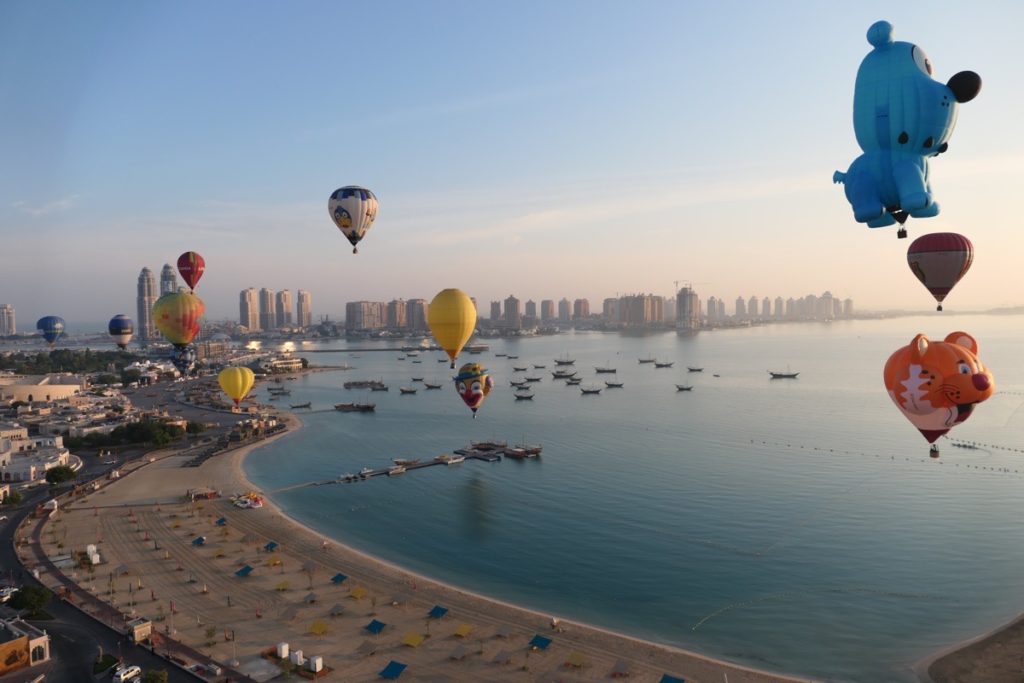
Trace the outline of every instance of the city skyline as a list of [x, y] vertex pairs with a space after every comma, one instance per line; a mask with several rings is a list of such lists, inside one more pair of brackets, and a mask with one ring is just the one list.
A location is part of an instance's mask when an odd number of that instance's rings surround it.
[[[324, 315], [341, 316], [347, 300], [427, 296], [453, 285], [490, 302], [530, 272], [523, 300], [555, 292], [596, 302], [622, 291], [672, 292], [672, 282], [685, 280], [728, 301], [773, 286], [796, 293], [830, 290], [866, 309], [932, 310], [931, 298], [906, 266], [907, 240], [857, 224], [832, 174], [858, 155], [851, 120], [854, 75], [868, 48], [864, 32], [881, 17], [894, 23], [897, 39], [915, 42], [928, 54], [940, 81], [963, 69], [977, 70], [984, 83], [980, 96], [963, 106], [948, 152], [932, 162], [932, 181], [942, 214], [907, 222], [911, 237], [947, 229], [967, 233], [976, 247], [975, 265], [946, 301], [951, 311], [1021, 305], [1024, 295], [1007, 287], [1023, 244], [1003, 207], [1024, 167], [1024, 142], [1007, 133], [1024, 111], [1011, 29], [1024, 18], [1024, 6], [863, 2], [857, 8], [800, 3], [778, 7], [645, 3], [625, 17], [613, 3], [570, 3], [537, 9], [537, 20], [521, 27], [512, 8], [467, 4], [431, 38], [431, 57], [423, 61], [419, 39], [380, 49], [373, 35], [353, 35], [349, 49], [376, 96], [356, 102], [324, 85], [334, 77], [336, 44], [321, 33], [323, 23], [342, 16], [409, 35], [438, 22], [427, 6], [396, 14], [375, 6], [251, 7], [224, 3], [195, 10], [201, 21], [183, 21], [173, 5], [69, 7], [56, 16], [31, 3], [13, 2], [0, 9], [0, 36], [26, 67], [0, 74], [8, 116], [0, 131], [0, 149], [25, 162], [0, 169], [0, 219], [11, 258], [0, 283], [26, 319], [57, 313], [69, 321], [101, 321], [132, 308], [123, 284], [136, 278], [139, 263], [161, 265], [194, 248], [209, 264], [198, 291], [212, 320], [234, 317], [236, 297], [258, 271], [269, 286], [302, 280]], [[366, 185], [380, 200], [379, 216], [355, 256], [326, 213], [327, 197], [347, 183]], [[796, 40], [780, 38], [808, 21], [817, 27]], [[254, 44], [233, 39], [243, 29], [267, 38]], [[37, 260], [49, 262], [47, 278], [38, 278]], [[606, 36], [617, 35], [617, 50], [607, 50]], [[85, 48], [102, 42], [102, 55]]]

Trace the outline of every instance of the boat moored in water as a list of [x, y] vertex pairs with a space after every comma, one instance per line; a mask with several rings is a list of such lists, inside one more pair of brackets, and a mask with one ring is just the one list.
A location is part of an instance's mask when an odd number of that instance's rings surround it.
[[375, 404], [371, 403], [357, 403], [354, 402], [350, 403], [343, 403], [335, 404], [335, 409], [341, 412], [371, 412], [375, 411]]
[[661, 362], [655, 361], [654, 365], [656, 369], [657, 368], [670, 368], [674, 365], [674, 361], [665, 362]]
[[768, 370], [772, 380], [773, 379], [793, 379], [797, 378], [800, 373], [798, 372], [782, 372], [772, 371]]
[[400, 387], [400, 395], [409, 395], [417, 393], [417, 389], [410, 387]]
[[689, 372], [703, 372], [704, 368], [700, 367], [688, 366], [687, 368]]
[[608, 388], [621, 388], [625, 385], [624, 384], [623, 382], [613, 382], [605, 381], [605, 386]]
[[676, 384], [677, 391], [692, 391], [693, 387], [692, 385], [686, 385]]

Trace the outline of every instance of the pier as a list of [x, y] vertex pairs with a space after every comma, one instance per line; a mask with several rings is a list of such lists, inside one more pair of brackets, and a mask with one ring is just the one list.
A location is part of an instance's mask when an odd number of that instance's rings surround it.
[[[352, 483], [383, 476], [396, 476], [417, 470], [435, 466], [445, 466], [459, 463], [449, 463], [450, 458], [444, 458], [439, 456], [426, 461], [413, 462], [404, 460], [402, 465], [397, 463], [381, 468], [365, 468], [357, 474], [343, 475], [333, 479], [300, 483], [274, 490], [270, 493], [279, 493], [308, 487]], [[540, 457], [542, 446], [524, 447], [510, 447], [504, 442], [483, 442], [471, 444], [469, 447], [452, 450], [453, 454], [463, 457], [466, 461], [475, 460], [492, 463], [501, 461], [505, 456], [517, 459]], [[393, 473], [394, 467], [403, 467], [401, 472]]]

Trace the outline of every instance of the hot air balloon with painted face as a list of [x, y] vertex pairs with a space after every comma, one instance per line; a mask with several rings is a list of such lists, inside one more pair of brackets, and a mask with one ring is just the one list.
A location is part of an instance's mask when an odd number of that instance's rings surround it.
[[476, 413], [489, 393], [494, 384], [493, 378], [488, 374], [488, 370], [477, 363], [469, 363], [462, 366], [454, 379], [456, 390], [464, 402], [473, 412], [473, 417], [476, 418]]
[[989, 398], [995, 391], [994, 376], [977, 358], [978, 345], [975, 339], [966, 332], [951, 332], [942, 342], [931, 341], [923, 334], [917, 334], [910, 343], [894, 352], [885, 365], [883, 377], [888, 394], [904, 416], [920, 431], [927, 441], [931, 443], [968, 418], [977, 404]]
[[201, 255], [193, 251], [189, 251], [180, 255], [177, 260], [177, 268], [183, 279], [190, 289], [194, 292], [195, 287], [205, 271], [205, 262]]
[[255, 380], [255, 376], [252, 370], [247, 367], [229, 367], [224, 369], [219, 373], [218, 378], [219, 383], [222, 389], [234, 402], [236, 406], [239, 406], [242, 399], [244, 399], [253, 386]]
[[119, 349], [126, 350], [133, 336], [134, 330], [133, 321], [124, 314], [117, 314], [108, 322], [108, 333], [114, 340]]
[[455, 361], [460, 351], [473, 333], [476, 323], [476, 309], [471, 299], [460, 289], [449, 288], [438, 293], [429, 305], [427, 313], [427, 323], [437, 343], [448, 355], [451, 360], [451, 368], [455, 369]]
[[41, 331], [43, 337], [52, 349], [55, 346], [56, 342], [63, 334], [65, 327], [65, 321], [60, 317], [51, 315], [40, 318], [37, 322], [37, 329]]
[[378, 210], [378, 200], [370, 190], [356, 186], [345, 186], [334, 191], [331, 195], [328, 203], [329, 215], [337, 227], [353, 245], [353, 253], [358, 253], [356, 246], [373, 224]]
[[907, 251], [908, 264], [912, 272], [931, 293], [938, 303], [937, 310], [942, 312], [942, 303], [948, 294], [970, 268], [973, 261], [974, 249], [969, 239], [957, 233], [932, 233], [916, 238]]

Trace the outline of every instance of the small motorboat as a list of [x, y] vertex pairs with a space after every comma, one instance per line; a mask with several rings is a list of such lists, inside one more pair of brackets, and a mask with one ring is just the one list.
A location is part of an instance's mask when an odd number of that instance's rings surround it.
[[692, 391], [693, 387], [692, 385], [686, 385], [676, 384], [677, 391]]
[[409, 395], [417, 393], [417, 389], [410, 387], [400, 387], [400, 395]]

